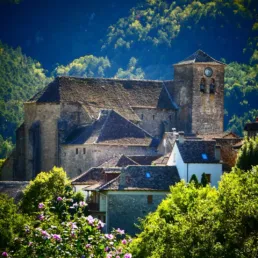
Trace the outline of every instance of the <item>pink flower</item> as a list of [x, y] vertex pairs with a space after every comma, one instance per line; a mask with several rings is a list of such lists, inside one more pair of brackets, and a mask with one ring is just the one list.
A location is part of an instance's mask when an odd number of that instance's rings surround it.
[[108, 254], [107, 253], [106, 258], [112, 258], [112, 254]]
[[42, 230], [41, 233], [44, 239], [49, 239], [50, 237], [50, 235], [46, 232], [48, 231]]
[[32, 246], [33, 242], [29, 242], [28, 245], [28, 246]]
[[87, 218], [88, 223], [91, 225], [94, 223], [94, 219], [90, 214]]
[[57, 196], [57, 201], [62, 201], [63, 199], [63, 198], [59, 196], [58, 198]]
[[116, 258], [120, 258], [120, 256], [116, 256]]
[[99, 221], [98, 224], [98, 228], [103, 228], [105, 224], [106, 223], [104, 223], [101, 221]]
[[52, 235], [53, 239], [55, 239], [57, 241], [61, 241], [62, 240], [60, 235], [56, 234], [54, 234]]
[[120, 229], [119, 227], [116, 231], [117, 233], [123, 235], [121, 234], [125, 234], [125, 231]]
[[8, 253], [7, 252], [3, 252], [2, 255], [4, 257], [8, 257]]
[[38, 206], [39, 209], [42, 209], [46, 206], [42, 203], [39, 203]]
[[124, 239], [120, 242], [122, 242], [122, 244], [126, 245], [127, 243], [126, 239]]
[[44, 216], [43, 214], [40, 214], [38, 217], [39, 220], [42, 221], [43, 221], [45, 217]]
[[87, 206], [86, 202], [82, 201], [79, 202], [80, 207], [83, 207]]
[[91, 248], [91, 244], [86, 244], [86, 248]]
[[105, 237], [110, 240], [111, 240], [115, 237], [111, 234], [105, 234]]
[[132, 258], [132, 255], [130, 253], [126, 253], [124, 256], [124, 258]]
[[109, 251], [109, 247], [105, 247], [104, 251], [107, 252]]

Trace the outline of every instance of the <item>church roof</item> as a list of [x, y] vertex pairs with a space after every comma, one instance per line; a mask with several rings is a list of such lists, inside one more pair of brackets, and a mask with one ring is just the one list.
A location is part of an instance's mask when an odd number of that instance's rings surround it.
[[176, 166], [128, 166], [122, 170], [120, 175], [98, 189], [102, 190], [137, 191], [169, 191], [169, 187], [175, 184], [180, 181], [180, 178]]
[[180, 143], [177, 139], [176, 143], [180, 153], [185, 164], [186, 163], [219, 163], [219, 162], [215, 157], [215, 151], [216, 141], [212, 140], [186, 140], [182, 143]]
[[100, 144], [117, 145], [154, 146], [156, 140], [148, 133], [113, 110], [101, 110], [99, 117], [93, 124], [82, 126], [74, 130], [67, 138], [64, 144]]
[[98, 167], [124, 167], [130, 165], [140, 165], [134, 161], [127, 156], [123, 155], [119, 155], [119, 156], [114, 157], [109, 160], [105, 162], [101, 165]]
[[182, 61], [176, 64], [177, 65], [187, 64], [198, 63], [214, 63], [225, 64], [219, 61], [218, 61], [210, 56], [206, 53], [201, 50], [198, 50], [190, 56]]
[[75, 102], [81, 104], [92, 118], [97, 118], [100, 110], [103, 109], [113, 109], [131, 121], [140, 121], [140, 119], [133, 110], [135, 108], [150, 108], [173, 109], [177, 108], [165, 85], [162, 81], [140, 80], [94, 78], [86, 78], [64, 77], [58, 77], [44, 89], [29, 100], [29, 102], [46, 103], [60, 103], [67, 102], [71, 103]]

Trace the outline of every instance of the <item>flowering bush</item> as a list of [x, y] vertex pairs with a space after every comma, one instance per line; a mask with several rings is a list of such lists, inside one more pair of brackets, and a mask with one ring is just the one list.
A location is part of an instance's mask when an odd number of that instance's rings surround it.
[[129, 252], [128, 246], [131, 241], [125, 234], [124, 230], [119, 229], [114, 230], [109, 234], [103, 234], [105, 223], [91, 216], [85, 216], [84, 208], [88, 205], [82, 201], [78, 203], [64, 197], [59, 197], [51, 203], [55, 206], [48, 208], [50, 205], [42, 202], [38, 204], [38, 213], [33, 222], [25, 227], [24, 231], [19, 238], [15, 239], [15, 245], [12, 251], [2, 253], [2, 256], [9, 257], [49, 257], [57, 258], [60, 257], [74, 257], [85, 258], [89, 257], [124, 258], [131, 258], [132, 256]]

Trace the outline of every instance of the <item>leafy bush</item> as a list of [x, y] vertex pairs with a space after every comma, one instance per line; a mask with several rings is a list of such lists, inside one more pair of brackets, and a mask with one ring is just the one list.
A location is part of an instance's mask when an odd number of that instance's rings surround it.
[[232, 257], [258, 257], [258, 248], [257, 244], [258, 236], [258, 165], [251, 170], [244, 174], [242, 170], [236, 168], [233, 172], [223, 175], [218, 189], [209, 186], [196, 188], [193, 183], [187, 185], [183, 181], [171, 188], [171, 194], [162, 202], [154, 213], [148, 215], [141, 225], [142, 231], [132, 243], [132, 252], [135, 257], [161, 258], [182, 257], [197, 257], [208, 258], [223, 257], [227, 258]]
[[51, 171], [47, 172], [43, 172], [39, 173], [33, 181], [31, 181], [24, 191], [24, 194], [20, 203], [21, 210], [25, 213], [31, 214], [37, 211], [38, 203], [47, 202], [61, 196], [71, 197], [73, 193], [71, 187], [70, 182], [67, 177], [66, 172], [61, 168], [54, 167]]
[[13, 240], [18, 234], [18, 232], [22, 231], [27, 220], [28, 219], [24, 216], [18, 213], [18, 211], [17, 207], [14, 203], [12, 198], [10, 198], [6, 195], [2, 194], [0, 194], [0, 250], [4, 248], [13, 241]]
[[[24, 228], [22, 236], [16, 239], [16, 243], [11, 251], [5, 252], [11, 257], [17, 257], [21, 258], [30, 257], [54, 257], [58, 258], [65, 257], [119, 257], [130, 258], [132, 257], [128, 250], [130, 239], [124, 235], [124, 231], [120, 229], [114, 230], [109, 234], [102, 233], [104, 223], [97, 219], [95, 219], [91, 216], [84, 216], [84, 210], [87, 205], [86, 203], [82, 201], [78, 203], [64, 197], [58, 197], [56, 198], [54, 207], [48, 208], [50, 204], [39, 203], [37, 215], [32, 223]], [[62, 208], [60, 207], [64, 207], [62, 219], [58, 219], [54, 210]]]

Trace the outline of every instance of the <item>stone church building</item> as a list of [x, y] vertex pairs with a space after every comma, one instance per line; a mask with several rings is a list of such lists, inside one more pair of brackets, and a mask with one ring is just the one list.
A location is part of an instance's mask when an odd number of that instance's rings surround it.
[[18, 129], [16, 133], [17, 139], [16, 148], [12, 154], [5, 163], [2, 169], [2, 180], [29, 180], [33, 178], [41, 171], [48, 171], [54, 166], [62, 166], [71, 178], [78, 176], [90, 168], [99, 166], [106, 161], [117, 155], [123, 154], [131, 156], [135, 155], [144, 156], [154, 156], [163, 155], [157, 147], [166, 132], [171, 132], [173, 127], [179, 131], [183, 131], [187, 134], [214, 134], [223, 132], [224, 100], [224, 64], [211, 57], [199, 49], [193, 55], [174, 65], [174, 80], [168, 81], [130, 80], [94, 78], [57, 77], [54, 81], [28, 101], [24, 103], [24, 122]]

